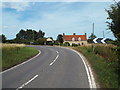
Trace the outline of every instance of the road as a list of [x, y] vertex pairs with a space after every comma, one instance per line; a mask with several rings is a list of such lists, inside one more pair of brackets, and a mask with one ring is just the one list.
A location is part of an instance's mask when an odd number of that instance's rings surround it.
[[34, 47], [41, 51], [40, 55], [39, 55], [35, 58], [27, 62], [10, 70], [6, 71], [2, 73], [2, 87], [5, 88], [14, 88], [18, 89], [25, 88], [88, 88], [90, 87], [86, 70], [82, 60], [78, 54], [71, 50], [59, 47], [43, 46], [32, 46], [30, 47]]

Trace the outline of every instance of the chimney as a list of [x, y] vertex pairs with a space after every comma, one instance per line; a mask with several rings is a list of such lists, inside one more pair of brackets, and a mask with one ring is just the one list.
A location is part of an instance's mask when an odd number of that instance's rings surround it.
[[63, 33], [63, 37], [65, 34], [66, 33]]
[[85, 35], [87, 35], [86, 32]]
[[73, 33], [73, 35], [76, 35], [76, 33]]

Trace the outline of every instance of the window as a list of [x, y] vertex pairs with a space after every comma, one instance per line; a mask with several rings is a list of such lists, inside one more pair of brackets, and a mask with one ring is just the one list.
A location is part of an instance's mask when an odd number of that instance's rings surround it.
[[72, 41], [75, 41], [75, 38], [73, 36]]
[[79, 36], [78, 40], [81, 41], [81, 38]]

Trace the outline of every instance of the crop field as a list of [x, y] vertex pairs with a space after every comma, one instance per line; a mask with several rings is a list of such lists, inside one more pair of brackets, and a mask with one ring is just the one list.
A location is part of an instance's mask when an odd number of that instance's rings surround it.
[[23, 44], [4, 44], [0, 45], [0, 51], [3, 51], [1, 52], [2, 58], [2, 60], [0, 64], [1, 64], [2, 71], [3, 70], [8, 69], [9, 68], [20, 63], [21, 63], [26, 60], [34, 56], [38, 53], [38, 49], [37, 51], [36, 49], [31, 47], [27, 47]]

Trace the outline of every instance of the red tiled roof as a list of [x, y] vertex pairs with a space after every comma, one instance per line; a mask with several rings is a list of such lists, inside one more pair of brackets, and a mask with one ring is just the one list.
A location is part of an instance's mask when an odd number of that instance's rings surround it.
[[81, 39], [81, 41], [86, 41], [87, 40], [86, 35], [63, 35], [64, 40], [67, 41], [72, 41], [72, 37], [73, 39], [74, 37], [75, 41], [79, 41], [79, 36]]

